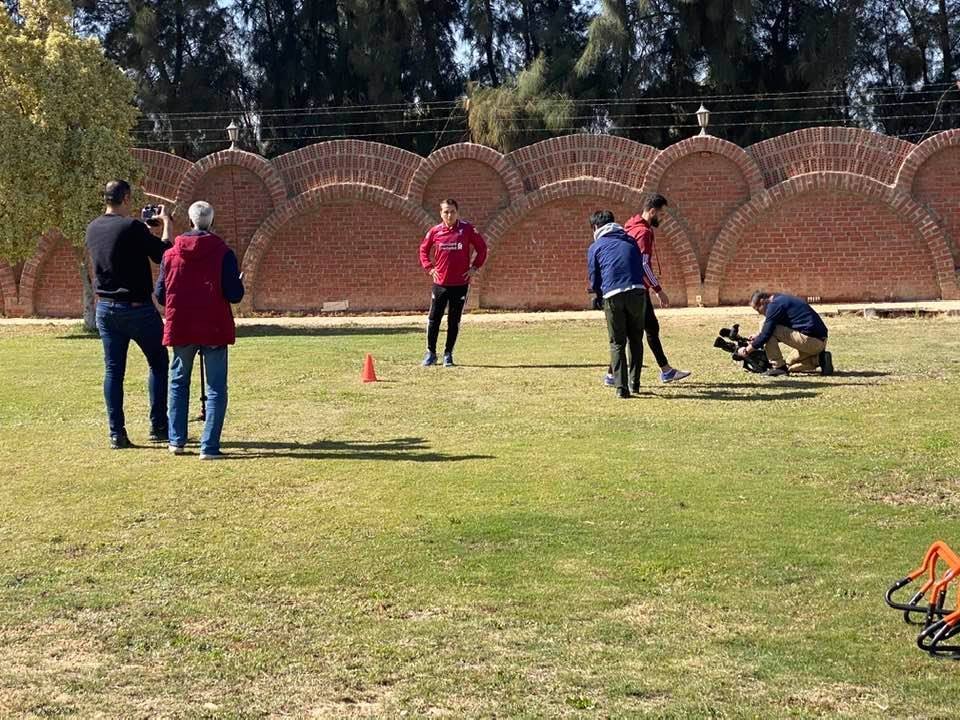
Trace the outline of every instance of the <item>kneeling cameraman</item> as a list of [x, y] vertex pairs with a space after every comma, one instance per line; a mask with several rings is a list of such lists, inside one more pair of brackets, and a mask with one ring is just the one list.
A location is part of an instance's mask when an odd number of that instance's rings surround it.
[[[750, 339], [749, 344], [738, 351], [738, 355], [745, 358], [757, 348], [764, 348], [772, 367], [763, 374], [770, 376], [781, 376], [791, 372], [815, 372], [819, 366], [823, 375], [833, 374], [832, 355], [825, 350], [828, 332], [823, 320], [809, 304], [800, 298], [785, 294], [773, 294], [757, 290], [751, 297], [750, 305], [758, 313], [766, 317], [759, 333]], [[789, 361], [785, 360], [780, 348], [780, 342], [794, 349]]]

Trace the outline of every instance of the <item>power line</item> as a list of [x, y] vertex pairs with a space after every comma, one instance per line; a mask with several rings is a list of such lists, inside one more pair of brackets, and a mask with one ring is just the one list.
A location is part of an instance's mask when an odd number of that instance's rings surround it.
[[[436, 130], [400, 131], [381, 133], [359, 134], [339, 134], [289, 135], [264, 138], [266, 142], [282, 141], [363, 139], [421, 135], [433, 133], [441, 134], [463, 133], [463, 129]], [[869, 129], [845, 123], [841, 125], [835, 123], [829, 124], [815, 120], [795, 120], [793, 121], [758, 121], [738, 123], [718, 123], [716, 127], [725, 128], [772, 125], [804, 125], [808, 127], [847, 127], [853, 129]], [[698, 124], [670, 124], [668, 125], [631, 125], [617, 126], [613, 129], [617, 131], [667, 129], [678, 130], [699, 128]], [[564, 133], [582, 133], [585, 129], [575, 126], [555, 128], [524, 128], [529, 132]], [[928, 114], [896, 115], [877, 118], [878, 121], [927, 118]], [[224, 144], [223, 139], [197, 140], [189, 141], [196, 145]], [[170, 141], [140, 142], [140, 146], [168, 146]]]
[[[246, 110], [242, 109], [202, 112], [157, 112], [140, 116], [148, 121], [152, 115], [163, 118], [211, 118], [216, 117], [233, 118], [244, 115], [266, 116], [292, 114], [362, 114], [400, 112], [419, 112], [423, 110], [444, 111], [463, 103], [461, 99], [444, 101], [358, 105], [352, 106], [311, 107]], [[775, 102], [782, 99], [787, 100], [845, 98], [851, 96], [847, 90], [826, 91], [821, 90], [775, 93], [755, 93], [716, 95], [695, 95], [675, 96], [578, 99], [569, 100], [572, 104], [579, 105], [673, 104], [686, 102], [696, 103], [708, 100], [729, 103], [758, 102]], [[909, 88], [893, 86], [857, 89], [852, 93], [874, 97], [901, 97], [905, 94], [920, 95], [940, 95], [945, 84], [953, 87], [953, 83], [925, 86], [930, 89], [913, 90]]]
[[[306, 123], [283, 125], [262, 124], [257, 128], [261, 132], [268, 130], [310, 129], [331, 128], [345, 126], [372, 126], [376, 127], [425, 123], [449, 123], [457, 116], [452, 112], [447, 116], [398, 120], [348, 121], [329, 123]], [[752, 110], [719, 110], [711, 111], [711, 117], [734, 115], [815, 112], [828, 110], [843, 111], [875, 110], [877, 105], [863, 104], [851, 104], [843, 106], [824, 106], [776, 108], [767, 108]], [[158, 134], [183, 135], [210, 132], [223, 132], [223, 128], [215, 127], [202, 127], [200, 128], [164, 129], [157, 130], [143, 129], [133, 131], [134, 135], [146, 136]], [[670, 113], [639, 113], [617, 114], [619, 119], [634, 118], [676, 118], [682, 113], [672, 112]], [[914, 102], [884, 103], [881, 108], [906, 107], [926, 105], [928, 101], [912, 101]], [[599, 119], [597, 115], [575, 115], [567, 118], [572, 121], [586, 121]], [[506, 116], [501, 115], [501, 119], [526, 119], [526, 115], [514, 114]], [[468, 115], [464, 114], [459, 118], [466, 119]], [[780, 122], [775, 119], [769, 122]], [[431, 131], [425, 128], [424, 132]]]

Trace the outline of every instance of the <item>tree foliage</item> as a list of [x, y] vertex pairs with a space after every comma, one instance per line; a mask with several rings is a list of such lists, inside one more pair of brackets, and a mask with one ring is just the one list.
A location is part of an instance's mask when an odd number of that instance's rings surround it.
[[0, 198], [0, 258], [14, 263], [31, 256], [42, 233], [57, 227], [74, 246], [82, 245], [85, 225], [102, 210], [102, 188], [110, 178], [121, 177], [136, 181], [141, 171], [130, 152], [130, 130], [139, 114], [133, 102], [134, 84], [112, 63], [105, 58], [98, 39], [78, 37], [72, 27], [70, 5], [60, 0], [20, 0], [18, 23], [10, 13], [0, 11]]
[[[960, 0], [600, 0], [596, 3], [561, 0], [76, 0], [84, 30], [101, 35], [109, 54], [137, 80], [142, 118], [139, 136], [194, 159], [227, 142], [221, 128], [235, 117], [243, 126], [245, 145], [271, 156], [312, 142], [339, 137], [363, 137], [426, 153], [441, 145], [471, 139], [505, 150], [569, 131], [611, 132], [661, 147], [696, 132], [694, 113], [703, 97], [712, 112], [711, 131], [743, 145], [803, 127], [826, 124], [868, 127], [912, 139], [957, 124], [960, 93], [946, 94], [935, 116], [939, 96], [956, 77], [960, 55]], [[176, 113], [219, 112], [214, 121]]]

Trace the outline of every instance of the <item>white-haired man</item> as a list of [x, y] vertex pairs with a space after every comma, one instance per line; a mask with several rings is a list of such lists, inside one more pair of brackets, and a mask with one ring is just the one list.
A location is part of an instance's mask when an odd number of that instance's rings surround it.
[[198, 353], [202, 356], [206, 371], [206, 419], [200, 442], [200, 460], [222, 459], [220, 439], [227, 406], [227, 346], [235, 342], [235, 326], [230, 303], [239, 303], [245, 293], [236, 255], [219, 236], [211, 232], [215, 212], [208, 202], [198, 201], [191, 205], [188, 212], [192, 229], [176, 238], [172, 247], [165, 255], [155, 288], [158, 301], [165, 307], [164, 345], [171, 347], [174, 355], [170, 370], [168, 410], [169, 451], [174, 454], [182, 454], [186, 445], [190, 381], [194, 359]]

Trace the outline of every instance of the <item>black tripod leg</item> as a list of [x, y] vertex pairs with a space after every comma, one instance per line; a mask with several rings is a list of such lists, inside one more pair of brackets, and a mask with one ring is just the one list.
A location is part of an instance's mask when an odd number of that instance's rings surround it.
[[206, 394], [204, 358], [202, 347], [199, 349], [200, 369], [200, 384], [201, 388], [200, 399], [200, 411], [198, 419], [205, 422], [206, 416]]

